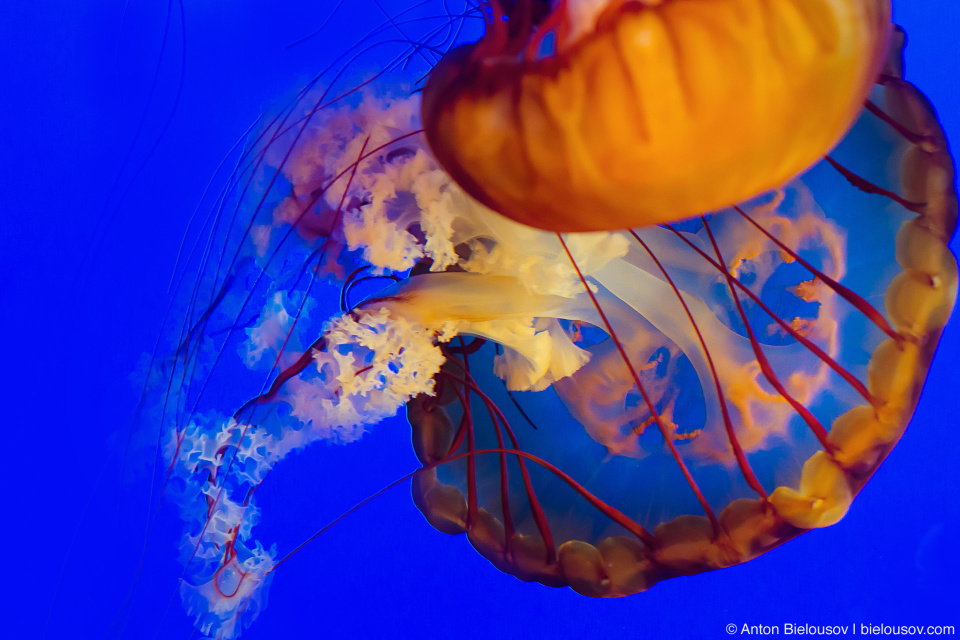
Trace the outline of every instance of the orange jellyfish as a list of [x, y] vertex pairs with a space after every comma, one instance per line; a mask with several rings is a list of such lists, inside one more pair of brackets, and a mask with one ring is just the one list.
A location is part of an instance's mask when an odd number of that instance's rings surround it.
[[[413, 499], [434, 528], [462, 534], [498, 569], [524, 579], [602, 597], [635, 594], [661, 580], [743, 563], [810, 529], [835, 524], [904, 432], [955, 297], [958, 265], [947, 247], [958, 215], [952, 161], [932, 108], [902, 76], [902, 36], [890, 26], [890, 3], [881, 0], [517, 2], [471, 4], [464, 16], [484, 19], [488, 32], [478, 43], [462, 49], [450, 15], [390, 19], [380, 33], [426, 28], [422, 41], [384, 37], [398, 53], [358, 86], [339, 71], [301, 93], [253, 135], [192, 259], [196, 277], [173, 333], [174, 355], [153, 369], [151, 411], [164, 431], [165, 487], [184, 520], [182, 599], [201, 633], [232, 639], [259, 614], [267, 588], [287, 558], [254, 534], [263, 517], [256, 490], [284, 457], [317, 441], [351, 444], [384, 420], [405, 410], [421, 467], [413, 476]], [[338, 288], [340, 310], [319, 292], [331, 282]], [[429, 66], [421, 102], [415, 66]]]
[[609, 230], [659, 223], [719, 209], [781, 185], [815, 163], [838, 142], [856, 118], [883, 62], [890, 28], [890, 0], [815, 0], [808, 2], [661, 0], [561, 0], [548, 14], [536, 10], [546, 3], [520, 0], [514, 3], [491, 2], [492, 19], [485, 37], [446, 56], [433, 71], [424, 92], [424, 121], [428, 139], [440, 162], [469, 194], [501, 214], [534, 227], [559, 231]]

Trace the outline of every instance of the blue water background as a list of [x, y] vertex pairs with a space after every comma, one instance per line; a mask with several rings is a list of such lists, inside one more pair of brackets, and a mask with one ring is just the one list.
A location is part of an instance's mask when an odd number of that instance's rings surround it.
[[[182, 24], [177, 4], [161, 0], [15, 1], [0, 3], [0, 159], [0, 318], [3, 349], [0, 432], [4, 440], [0, 502], [4, 638], [114, 638], [110, 624], [124, 620], [123, 638], [189, 639], [193, 630], [176, 597], [180, 524], [169, 505], [159, 512], [140, 568], [149, 485], [131, 479], [143, 461], [127, 461], [128, 482], [118, 481], [136, 399], [135, 372], [156, 339], [167, 300], [166, 290], [181, 235], [217, 163], [261, 110], [303, 84], [333, 52], [353, 44], [379, 15], [373, 1], [353, 0], [325, 33], [297, 47], [284, 47], [320, 26], [334, 3], [329, 0], [257, 2], [185, 2]], [[947, 327], [912, 426], [840, 524], [802, 537], [744, 566], [659, 584], [644, 594], [617, 600], [594, 600], [501, 575], [461, 537], [446, 536], [429, 527], [411, 502], [407, 485], [393, 490], [319, 538], [277, 571], [265, 612], [243, 638], [435, 637], [442, 638], [587, 637], [722, 638], [727, 624], [960, 624], [957, 542], [960, 525], [960, 429], [960, 322]], [[344, 448], [321, 445], [283, 461], [257, 494], [265, 512], [260, 538], [301, 541], [341, 511], [416, 466], [407, 429], [399, 419], [381, 424], [361, 442]], [[900, 1], [895, 17], [909, 32], [907, 77], [930, 96], [955, 147], [960, 145], [960, 5], [953, 0]], [[133, 606], [121, 608], [136, 580]], [[183, 91], [175, 101], [182, 67]]]

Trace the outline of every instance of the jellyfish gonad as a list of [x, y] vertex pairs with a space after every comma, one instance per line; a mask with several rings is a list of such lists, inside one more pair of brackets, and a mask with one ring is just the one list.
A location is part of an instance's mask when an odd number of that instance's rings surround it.
[[[600, 597], [636, 594], [659, 581], [745, 562], [808, 530], [837, 523], [906, 428], [955, 295], [958, 267], [947, 246], [957, 220], [952, 161], [932, 107], [901, 75], [902, 34], [890, 26], [890, 4], [882, 0], [748, 1], [506, 0], [482, 3], [462, 16], [394, 16], [382, 30], [424, 28], [421, 42], [389, 40], [396, 54], [358, 87], [312, 86], [262, 127], [241, 159], [201, 255], [172, 358], [155, 372], [173, 495], [187, 524], [182, 598], [203, 634], [232, 638], [253, 618], [281, 557], [254, 538], [257, 486], [282, 457], [315, 441], [354, 442], [376, 423], [405, 409], [421, 469], [413, 475], [413, 500], [435, 529], [466, 537], [497, 568], [520, 578]], [[477, 42], [458, 48], [454, 19], [483, 20], [487, 31]], [[340, 294], [341, 312], [328, 313], [321, 293], [333, 283]]]

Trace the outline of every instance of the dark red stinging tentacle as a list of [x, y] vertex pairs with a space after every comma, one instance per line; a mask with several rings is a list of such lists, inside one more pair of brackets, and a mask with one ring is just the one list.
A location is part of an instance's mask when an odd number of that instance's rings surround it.
[[533, 454], [517, 449], [482, 449], [469, 453], [458, 454], [449, 459], [436, 463], [434, 466], [450, 462], [468, 455], [472, 456], [489, 453], [507, 453], [529, 460], [548, 470], [568, 485], [579, 495], [600, 512], [634, 535], [648, 546], [654, 547], [654, 538], [646, 529], [590, 492], [570, 476], [549, 462]]
[[[267, 392], [244, 404], [234, 415], [234, 419], [239, 422], [239, 417], [245, 408], [266, 402], [273, 398], [283, 383], [295, 375], [303, 371], [313, 358], [313, 352], [321, 348], [325, 341], [322, 336], [302, 354], [293, 365], [283, 370], [273, 382]], [[355, 177], [361, 161], [359, 159], [352, 164], [352, 170], [337, 208], [332, 228], [335, 228], [341, 219], [346, 196]], [[275, 369], [292, 334], [306, 301], [306, 295], [301, 303], [296, 317], [271, 368], [271, 372]], [[370, 138], [367, 136], [359, 152], [359, 156], [363, 157]], [[324, 242], [324, 248], [329, 240], [329, 236]]]
[[[566, 483], [592, 506], [635, 536], [650, 548], [655, 548], [655, 539], [643, 526], [630, 519], [624, 514], [592, 494], [568, 475], [550, 463], [534, 455], [518, 449], [484, 449], [454, 455], [432, 464], [424, 465], [422, 469], [432, 469], [468, 456], [492, 453], [505, 453], [529, 460], [548, 470]], [[420, 469], [418, 469], [394, 481], [355, 505], [313, 534], [276, 562], [266, 573], [272, 572], [311, 542], [350, 515], [391, 489], [412, 478]]]
[[905, 199], [893, 192], [878, 186], [859, 176], [841, 165], [829, 156], [825, 156], [825, 160], [835, 169], [854, 187], [865, 193], [879, 195], [890, 199], [899, 204], [908, 210], [921, 215], [925, 212], [925, 204], [912, 202]]
[[920, 145], [928, 141], [928, 138], [912, 131], [896, 120], [873, 102], [868, 100], [865, 104], [866, 109], [886, 123], [909, 142], [915, 145]]
[[860, 296], [848, 288], [824, 274], [801, 257], [748, 215], [738, 206], [732, 207], [751, 224], [772, 241], [785, 252], [857, 309], [882, 331], [899, 343], [903, 343], [904, 337], [893, 329], [879, 311]]
[[[513, 519], [510, 507], [508, 491], [509, 483], [506, 454], [500, 453], [500, 477], [501, 511], [503, 518], [505, 541], [505, 548], [508, 554], [512, 553], [512, 538], [514, 531]], [[504, 448], [503, 438], [500, 423], [496, 415], [487, 404], [487, 410], [496, 435], [498, 448]], [[467, 358], [468, 353], [476, 352], [486, 341], [475, 337], [470, 345], [474, 350], [469, 351], [463, 337], [458, 336], [464, 358]], [[469, 376], [469, 364], [465, 362], [465, 367]], [[454, 390], [459, 391], [454, 384]]]
[[673, 290], [684, 310], [697, 336], [708, 363], [718, 396], [728, 440], [732, 448], [742, 475], [749, 486], [765, 500], [769, 497], [756, 477], [735, 434], [720, 381], [711, 355], [699, 327], [695, 321], [692, 314], [681, 293], [663, 266], [649, 247], [634, 231], [629, 231], [655, 263]]
[[452, 347], [448, 345], [443, 349], [453, 355], [470, 355], [476, 353], [479, 349], [483, 347], [486, 342], [486, 340], [482, 338], [474, 337], [470, 343], [462, 343], [462, 347]]
[[[549, 527], [549, 523], [536, 495], [529, 472], [523, 459], [517, 458], [525, 490], [534, 520], [547, 548], [547, 562], [552, 563], [556, 561], [555, 549], [552, 532]], [[519, 450], [519, 443], [508, 421], [494, 401], [480, 389], [467, 370], [465, 378], [460, 378], [454, 374], [447, 372], [448, 376], [470, 388], [480, 397], [489, 411], [495, 412], [501, 421], [514, 447]]]
[[[467, 526], [470, 527], [476, 522], [477, 507], [475, 458], [471, 455], [467, 460], [467, 483], [468, 499]], [[475, 439], [474, 424], [471, 407], [471, 391], [468, 387], [464, 389], [463, 411], [466, 418], [466, 427], [467, 447], [470, 452], [475, 450]], [[464, 357], [463, 364], [468, 376], [469, 374], [469, 361]]]
[[[503, 516], [503, 520], [505, 540], [504, 539], [505, 547], [508, 551], [512, 548], [512, 537], [514, 530], [512, 515], [509, 508], [509, 499], [507, 491], [508, 485], [508, 479], [506, 465], [506, 454], [501, 452], [500, 457], [501, 508], [501, 512]], [[496, 416], [488, 407], [488, 411], [496, 433], [499, 448], [504, 448], [502, 436]], [[465, 401], [464, 392], [459, 389], [456, 385], [450, 385], [460, 400], [462, 406]], [[460, 445], [448, 452], [447, 456], [452, 455]], [[465, 408], [464, 418], [466, 415], [466, 410]], [[472, 416], [470, 422], [472, 426]]]
[[609, 334], [613, 340], [637, 387], [651, 415], [655, 421], [667, 446], [689, 485], [695, 494], [710, 521], [715, 537], [720, 533], [719, 522], [678, 451], [668, 431], [654, 405], [641, 382], [639, 376], [616, 335], [610, 322], [574, 259], [561, 234], [557, 233], [557, 237], [603, 322]]
[[[869, 403], [876, 405], [877, 401], [862, 382], [838, 363], [817, 345], [802, 335], [777, 315], [752, 291], [738, 279], [733, 278], [733, 283], [748, 296], [791, 336], [807, 348], [845, 380]], [[671, 225], [664, 225], [719, 271], [721, 270], [717, 262]]]
[[785, 388], [770, 365], [760, 344], [757, 340], [741, 304], [739, 297], [733, 284], [733, 278], [726, 266], [718, 246], [705, 217], [701, 216], [702, 222], [709, 236], [718, 260], [739, 314], [743, 322], [759, 366], [766, 379], [791, 406], [809, 427], [824, 449], [829, 452], [833, 449], [828, 440], [827, 431], [806, 407], [796, 400]]

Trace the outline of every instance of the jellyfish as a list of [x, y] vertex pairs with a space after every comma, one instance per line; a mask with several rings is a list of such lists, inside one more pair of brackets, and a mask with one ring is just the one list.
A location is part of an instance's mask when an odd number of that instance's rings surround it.
[[[235, 639], [262, 611], [270, 585], [301, 547], [286, 552], [258, 538], [260, 485], [290, 455], [318, 442], [350, 445], [397, 413], [406, 416], [419, 469], [410, 475], [413, 501], [434, 529], [465, 536], [477, 551], [502, 573], [595, 597], [631, 596], [667, 579], [740, 564], [810, 530], [838, 523], [907, 426], [955, 294], [958, 267], [947, 246], [957, 218], [952, 161], [932, 107], [902, 76], [902, 34], [890, 28], [887, 2], [782, 3], [769, 13], [752, 4], [678, 2], [468, 2], [460, 15], [402, 12], [372, 29], [368, 38], [254, 129], [185, 263], [167, 336], [169, 350], [148, 368], [144, 421], [160, 427], [164, 495], [184, 519], [179, 595], [200, 634]], [[690, 96], [660, 95], [672, 136], [730, 135], [664, 159], [643, 132], [603, 129], [632, 115], [626, 102], [593, 91], [623, 90], [626, 72], [611, 80], [595, 65], [565, 76], [564, 56], [620, 56], [610, 37], [646, 47], [631, 60], [665, 59], [662, 74], [680, 74], [681, 39], [705, 30], [731, 43], [730, 58], [759, 65], [736, 81], [773, 78], [755, 98], [781, 120], [751, 132], [754, 104], [729, 131], [712, 121], [733, 99], [724, 92], [695, 93], [690, 76], [670, 86]], [[502, 123], [522, 122], [475, 98], [499, 100], [506, 95], [541, 91], [531, 107], [543, 113], [567, 100], [597, 99], [605, 161], [628, 158], [626, 170], [611, 173], [588, 154], [556, 148], [579, 143], [562, 127], [530, 138]], [[783, 35], [753, 49], [740, 29]], [[558, 70], [556, 86], [526, 80], [529, 70]], [[461, 49], [470, 20], [485, 25], [485, 36]], [[701, 81], [722, 79], [708, 65]], [[644, 164], [624, 148], [653, 158]]]
[[494, 16], [484, 38], [443, 57], [424, 88], [424, 122], [428, 140], [444, 167], [470, 195], [502, 214], [526, 224], [555, 231], [610, 230], [661, 223], [722, 208], [781, 185], [811, 166], [838, 142], [856, 118], [882, 64], [887, 47], [891, 9], [889, 0], [818, 1], [801, 3], [571, 0], [553, 3], [548, 13], [543, 2], [490, 3]]

